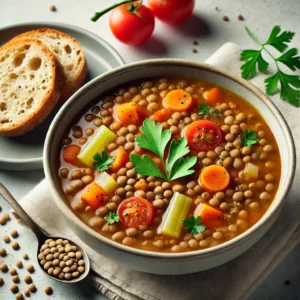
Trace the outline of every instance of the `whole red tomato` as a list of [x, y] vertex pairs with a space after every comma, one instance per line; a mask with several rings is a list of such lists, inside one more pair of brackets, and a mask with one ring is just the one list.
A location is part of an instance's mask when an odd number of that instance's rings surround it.
[[151, 10], [155, 16], [163, 22], [171, 24], [176, 24], [180, 23], [184, 21], [191, 16], [195, 5], [195, 0], [148, 0], [148, 5]]
[[124, 4], [114, 8], [111, 14], [110, 19], [110, 27], [112, 32], [117, 39], [126, 44], [133, 45], [139, 45], [147, 41], [151, 36], [155, 26], [155, 22], [153, 14], [151, 10], [147, 7], [139, 3], [134, 2], [134, 4]]

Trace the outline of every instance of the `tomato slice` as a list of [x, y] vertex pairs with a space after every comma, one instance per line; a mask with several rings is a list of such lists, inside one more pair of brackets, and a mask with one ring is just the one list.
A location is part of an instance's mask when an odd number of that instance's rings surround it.
[[118, 212], [120, 219], [120, 221], [124, 226], [129, 227], [137, 228], [142, 225], [148, 225], [152, 222], [153, 216], [153, 207], [151, 203], [145, 199], [138, 197], [131, 197], [121, 202], [118, 208]]
[[183, 134], [187, 138], [188, 144], [191, 150], [200, 151], [208, 151], [213, 149], [221, 143], [222, 139], [222, 135], [221, 130], [214, 122], [207, 120], [201, 120], [193, 122], [189, 125], [183, 130]]

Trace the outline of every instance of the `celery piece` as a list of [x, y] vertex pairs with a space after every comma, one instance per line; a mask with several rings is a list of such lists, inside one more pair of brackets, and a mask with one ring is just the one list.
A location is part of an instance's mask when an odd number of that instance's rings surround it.
[[83, 163], [88, 166], [92, 166], [94, 160], [93, 156], [97, 153], [101, 154], [105, 147], [116, 138], [116, 135], [109, 129], [105, 126], [101, 125], [97, 131], [88, 143], [86, 143], [77, 157], [79, 161]]
[[177, 238], [179, 237], [183, 226], [183, 221], [186, 217], [189, 211], [190, 207], [192, 203], [192, 199], [186, 196], [176, 192], [173, 196], [170, 203], [168, 208], [164, 215], [161, 223], [158, 229], [158, 234], [162, 234], [170, 236]]
[[114, 179], [114, 178], [107, 173], [106, 172], [102, 172], [99, 176], [96, 177], [95, 182], [97, 184], [102, 187], [105, 192], [109, 194], [111, 194], [115, 191], [118, 186], [118, 184]]

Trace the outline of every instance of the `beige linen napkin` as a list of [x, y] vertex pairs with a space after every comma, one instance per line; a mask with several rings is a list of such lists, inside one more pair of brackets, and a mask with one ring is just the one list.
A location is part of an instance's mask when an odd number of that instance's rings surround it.
[[[122, 299], [135, 300], [139, 299], [154, 300], [225, 299], [246, 299], [300, 240], [300, 203], [299, 199], [300, 171], [297, 166], [295, 182], [288, 196], [288, 201], [282, 210], [281, 215], [272, 227], [260, 241], [244, 254], [232, 261], [214, 269], [195, 274], [178, 276], [161, 276], [142, 273], [130, 270], [113, 262], [108, 260], [95, 252], [87, 246], [81, 244], [89, 254], [93, 271], [90, 278], [99, 291], [112, 299]], [[49, 190], [45, 179], [28, 195], [21, 202], [22, 206], [40, 226], [55, 236], [64, 236], [81, 243], [67, 226], [57, 207], [51, 199]], [[239, 74], [239, 60], [240, 48], [234, 44], [228, 43], [219, 49], [207, 62]], [[295, 108], [279, 99], [278, 95], [271, 98], [283, 114], [291, 127], [299, 153], [300, 139], [300, 120], [299, 116], [300, 110]], [[263, 89], [263, 77], [256, 77], [252, 82]], [[299, 155], [297, 161], [299, 162]]]

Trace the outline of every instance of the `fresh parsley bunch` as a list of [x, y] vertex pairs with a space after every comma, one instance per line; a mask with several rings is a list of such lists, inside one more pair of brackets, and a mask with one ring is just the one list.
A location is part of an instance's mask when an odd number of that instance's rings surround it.
[[[291, 104], [297, 107], [300, 107], [300, 77], [297, 75], [293, 75], [285, 73], [280, 69], [280, 64], [284, 64], [292, 71], [300, 70], [300, 56], [297, 56], [298, 50], [294, 48], [287, 50], [288, 46], [287, 43], [290, 43], [295, 33], [288, 31], [281, 31], [280, 26], [275, 26], [266, 42], [264, 43], [259, 42], [252, 34], [246, 26], [246, 31], [253, 41], [261, 47], [259, 50], [245, 50], [241, 52], [240, 60], [245, 62], [241, 67], [241, 76], [246, 79], [254, 77], [257, 72], [257, 67], [260, 73], [266, 73], [270, 64], [263, 58], [262, 53], [264, 50], [275, 62], [277, 72], [273, 75], [265, 79], [266, 94], [271, 95], [278, 91], [278, 83], [280, 83], [280, 98], [285, 101], [287, 101]], [[283, 54], [276, 58], [270, 53], [266, 46], [271, 46]]]

